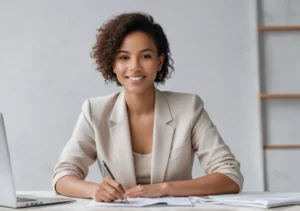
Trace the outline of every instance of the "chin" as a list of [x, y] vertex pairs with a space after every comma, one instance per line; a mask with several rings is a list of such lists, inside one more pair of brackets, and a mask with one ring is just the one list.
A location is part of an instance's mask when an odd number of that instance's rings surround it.
[[153, 87], [155, 86], [145, 87], [137, 87], [139, 86], [134, 87], [130, 86], [131, 87], [124, 87], [124, 88], [128, 93], [137, 94], [144, 94], [149, 91], [149, 89], [155, 88]]

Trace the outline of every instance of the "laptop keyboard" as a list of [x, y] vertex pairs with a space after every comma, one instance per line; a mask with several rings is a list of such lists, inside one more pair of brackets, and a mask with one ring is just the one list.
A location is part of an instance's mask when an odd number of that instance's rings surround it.
[[32, 199], [26, 198], [17, 197], [17, 202], [27, 202], [38, 201], [36, 199]]

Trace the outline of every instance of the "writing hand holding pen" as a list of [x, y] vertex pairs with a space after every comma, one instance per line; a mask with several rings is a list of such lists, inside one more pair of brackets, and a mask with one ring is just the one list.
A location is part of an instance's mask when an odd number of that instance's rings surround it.
[[128, 203], [127, 199], [125, 195], [125, 191], [122, 185], [116, 181], [114, 177], [107, 166], [103, 160], [103, 163], [102, 163], [107, 175], [100, 184], [97, 185], [92, 192], [92, 197], [95, 201], [100, 202], [111, 202], [118, 199], [121, 200], [125, 199], [125, 202]]

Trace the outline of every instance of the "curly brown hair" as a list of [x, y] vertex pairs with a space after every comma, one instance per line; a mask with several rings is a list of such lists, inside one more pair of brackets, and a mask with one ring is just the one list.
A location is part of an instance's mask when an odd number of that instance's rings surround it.
[[153, 17], [147, 14], [143, 13], [124, 13], [117, 16], [103, 24], [97, 31], [96, 42], [93, 47], [91, 54], [91, 58], [94, 58], [97, 66], [96, 70], [102, 73], [103, 77], [105, 78], [105, 82], [110, 81], [115, 81], [118, 86], [122, 86], [118, 80], [116, 75], [113, 70], [113, 65], [117, 52], [121, 45], [125, 37], [129, 34], [133, 32], [140, 31], [145, 33], [153, 39], [155, 43], [157, 50], [158, 56], [164, 53], [165, 57], [164, 62], [160, 71], [158, 71], [156, 78], [154, 81], [158, 84], [164, 84], [166, 79], [171, 78], [171, 72], [174, 71], [173, 63], [174, 63], [173, 59], [171, 58], [171, 54], [168, 41], [166, 36], [161, 26], [157, 23], [155, 23]]

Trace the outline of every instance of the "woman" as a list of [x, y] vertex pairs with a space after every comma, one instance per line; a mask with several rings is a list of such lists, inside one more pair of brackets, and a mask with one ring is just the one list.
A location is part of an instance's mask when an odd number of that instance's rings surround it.
[[[150, 197], [204, 195], [234, 193], [241, 191], [243, 183], [243, 177], [240, 172], [240, 165], [222, 139], [203, 106], [203, 102], [197, 95], [171, 92], [162, 92], [155, 88], [154, 83], [163, 84], [173, 68], [171, 62], [169, 46], [168, 41], [160, 25], [154, 22], [151, 16], [138, 13], [122, 14], [107, 22], [99, 29], [99, 33], [91, 55], [96, 61], [98, 71], [102, 73], [105, 80], [115, 82], [124, 88], [122, 92], [103, 97], [89, 99], [84, 102], [82, 110], [72, 136], [62, 153], [59, 162], [55, 167], [53, 179], [53, 188], [60, 194], [68, 196], [83, 198], [91, 198], [95, 200], [108, 202], [126, 197]], [[97, 160], [104, 180], [99, 184], [83, 181], [88, 173], [88, 166]], [[191, 175], [193, 160], [195, 153], [207, 175], [193, 179]], [[107, 177], [101, 161], [106, 163], [115, 178]]]

